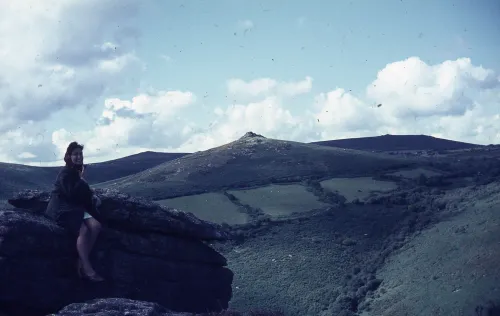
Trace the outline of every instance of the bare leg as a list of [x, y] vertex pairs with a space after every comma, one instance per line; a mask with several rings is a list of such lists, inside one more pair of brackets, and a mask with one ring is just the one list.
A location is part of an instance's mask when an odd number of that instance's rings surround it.
[[87, 226], [83, 223], [82, 222], [80, 229], [79, 235], [77, 239], [77, 245], [76, 245], [80, 261], [83, 269], [90, 272], [93, 271], [89, 258], [89, 253], [90, 253], [87, 240], [90, 238], [90, 231]]
[[100, 222], [99, 222], [94, 218], [89, 218], [85, 220], [84, 219], [84, 223], [90, 231], [88, 245], [89, 243], [89, 255], [92, 250], [94, 245], [101, 230], [102, 226]]
[[89, 255], [92, 249], [101, 227], [99, 222], [92, 218], [90, 218], [85, 220], [80, 229], [80, 233], [77, 240], [77, 248], [82, 268], [85, 275], [92, 278], [92, 281], [100, 281], [103, 279], [99, 276], [98, 276], [93, 268], [89, 259]]

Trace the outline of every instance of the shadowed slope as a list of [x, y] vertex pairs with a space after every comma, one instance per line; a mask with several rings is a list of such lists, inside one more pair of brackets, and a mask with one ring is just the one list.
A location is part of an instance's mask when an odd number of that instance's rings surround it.
[[48, 187], [53, 183], [60, 168], [37, 167], [18, 164], [0, 163], [0, 200], [9, 198], [16, 192], [25, 188], [40, 189], [44, 189]]
[[85, 176], [91, 184], [103, 182], [119, 178], [137, 173], [158, 165], [178, 158], [186, 155], [186, 153], [166, 153], [146, 151], [141, 153], [117, 159], [89, 165], [85, 171]]
[[346, 148], [359, 150], [376, 151], [426, 150], [453, 150], [473, 148], [483, 146], [479, 145], [432, 137], [425, 135], [384, 135], [382, 136], [368, 137], [344, 139], [333, 140], [314, 142], [311, 144], [333, 147]]
[[[170, 153], [145, 152], [133, 155], [109, 161], [98, 163], [88, 165], [85, 174], [87, 181], [92, 184], [111, 180], [134, 174], [170, 160], [172, 160], [187, 154], [181, 153]], [[41, 189], [45, 190], [50, 189], [61, 167], [40, 167], [6, 163], [0, 163], [0, 199], [6, 199], [16, 192], [27, 188], [34, 189]]]
[[384, 155], [294, 142], [271, 139], [250, 132], [236, 141], [205, 151], [187, 155], [133, 175], [116, 180], [96, 185], [96, 187], [104, 187], [117, 189], [132, 194], [159, 200], [179, 196], [220, 190], [226, 188], [248, 187], [276, 182], [284, 182], [299, 181], [306, 177], [349, 176], [374, 174], [382, 170], [396, 169], [405, 166], [416, 164], [414, 160], [392, 157]]

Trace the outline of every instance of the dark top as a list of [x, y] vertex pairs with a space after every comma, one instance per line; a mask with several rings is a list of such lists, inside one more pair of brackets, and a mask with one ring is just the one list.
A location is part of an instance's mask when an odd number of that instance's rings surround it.
[[66, 202], [73, 205], [83, 206], [88, 213], [93, 213], [93, 206], [92, 199], [93, 193], [86, 181], [80, 178], [79, 174], [77, 169], [65, 166], [58, 175], [55, 184], [53, 192]]
[[61, 170], [56, 179], [46, 211], [45, 215], [53, 220], [59, 225], [65, 228], [73, 235], [78, 235], [79, 230], [83, 220], [83, 213], [87, 212], [101, 222], [99, 214], [93, 203], [93, 193], [89, 186], [79, 175], [77, 169], [66, 166]]

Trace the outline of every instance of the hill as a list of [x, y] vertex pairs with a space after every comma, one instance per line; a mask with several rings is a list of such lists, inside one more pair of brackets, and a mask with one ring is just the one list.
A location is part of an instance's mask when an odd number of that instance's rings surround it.
[[187, 153], [167, 153], [146, 151], [141, 153], [136, 154], [113, 160], [88, 165], [85, 171], [85, 178], [92, 184], [94, 184], [111, 180], [138, 173], [163, 163], [185, 156]]
[[29, 166], [18, 164], [4, 163], [0, 163], [0, 200], [6, 199], [11, 197], [13, 193], [26, 188], [41, 189], [51, 185], [54, 181], [57, 174], [58, 168], [50, 167], [41, 167]]
[[[107, 187], [153, 199], [164, 206], [192, 213], [200, 219], [224, 225], [234, 238], [228, 242], [210, 242], [210, 246], [222, 253], [234, 275], [230, 308], [235, 310], [280, 309], [287, 315], [327, 316], [334, 315], [366, 316], [385, 315], [473, 315], [476, 308], [483, 308], [482, 316], [495, 315], [487, 307], [489, 302], [500, 303], [498, 261], [499, 247], [500, 167], [500, 151], [494, 145], [470, 149], [446, 151], [442, 154], [426, 157], [412, 157], [270, 139], [250, 132], [234, 142], [205, 151], [188, 154], [112, 181], [97, 183], [93, 187]], [[103, 169], [114, 168], [127, 172], [146, 154], [152, 161], [160, 156], [155, 153], [143, 153], [118, 160]], [[37, 171], [25, 166], [10, 165], [9, 173], [22, 179], [26, 189], [31, 185], [25, 179], [36, 179]], [[135, 208], [132, 216], [125, 219], [157, 225], [149, 216], [138, 216]], [[89, 167], [87, 177], [94, 177], [100, 163]], [[166, 247], [159, 246], [159, 252], [170, 253]], [[12, 186], [20, 186], [11, 178]]]
[[443, 151], [450, 150], [456, 150], [474, 148], [484, 146], [456, 141], [432, 137], [433, 136], [421, 135], [383, 135], [380, 136], [356, 138], [332, 140], [315, 142], [311, 143], [317, 145], [369, 151], [404, 151], [427, 150]]
[[115, 180], [97, 184], [96, 187], [117, 189], [124, 192], [157, 200], [205, 192], [211, 192], [224, 189], [249, 187], [279, 182], [297, 182], [307, 178], [342, 177], [340, 176], [352, 177], [358, 175], [374, 175], [381, 171], [395, 169], [416, 164], [415, 160], [392, 157], [387, 155], [294, 142], [271, 139], [249, 132], [239, 139], [231, 143], [204, 151], [187, 155], [136, 174]]
[[[147, 169], [170, 160], [182, 157], [185, 153], [172, 153], [144, 152], [138, 154], [100, 163], [89, 164], [85, 172], [86, 179], [91, 184], [108, 181], [136, 173]], [[61, 167], [44, 167], [30, 166], [18, 164], [0, 163], [0, 200], [8, 198], [14, 193], [25, 188], [40, 189], [46, 189], [51, 187]]]

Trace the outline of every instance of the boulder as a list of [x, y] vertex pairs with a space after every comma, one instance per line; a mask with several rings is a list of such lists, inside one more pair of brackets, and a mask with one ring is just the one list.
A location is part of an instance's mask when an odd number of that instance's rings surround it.
[[100, 283], [91, 283], [78, 278], [76, 272], [76, 242], [66, 231], [44, 216], [44, 211], [49, 199], [49, 192], [30, 190], [22, 191], [8, 202], [16, 208], [12, 210], [0, 210], [0, 313], [2, 308], [12, 315], [45, 315], [56, 312], [66, 305], [101, 298], [124, 298], [157, 303], [174, 312], [197, 312], [218, 311], [227, 308], [232, 292], [231, 286], [233, 274], [226, 266], [227, 262], [223, 256], [208, 245], [207, 240], [223, 240], [231, 237], [219, 225], [198, 219], [192, 214], [169, 208], [143, 199], [132, 197], [114, 190], [99, 190], [95, 192], [102, 202], [100, 209], [104, 227], [90, 256], [94, 267], [107, 281]]
[[122, 315], [131, 316], [197, 316], [190, 313], [178, 312], [174, 312], [156, 303], [119, 298], [109, 298], [107, 299], [96, 299], [82, 303], [74, 303], [65, 307], [57, 313], [49, 315], [52, 316], [124, 316]]
[[[115, 190], [105, 189], [95, 189], [94, 192], [100, 198], [102, 203], [100, 207], [102, 217], [105, 221], [107, 226], [116, 226], [121, 230], [130, 230], [142, 232], [156, 232], [161, 234], [178, 235], [181, 237], [194, 238], [205, 240], [223, 240], [229, 238], [229, 233], [222, 230], [221, 226], [216, 224], [199, 219], [191, 213], [180, 211], [176, 209], [160, 205], [152, 201], [143, 198], [135, 197]], [[38, 214], [43, 214], [47, 206], [50, 196], [50, 192], [35, 190], [25, 190], [18, 193], [12, 198], [8, 200], [9, 204], [17, 208], [28, 209]]]

